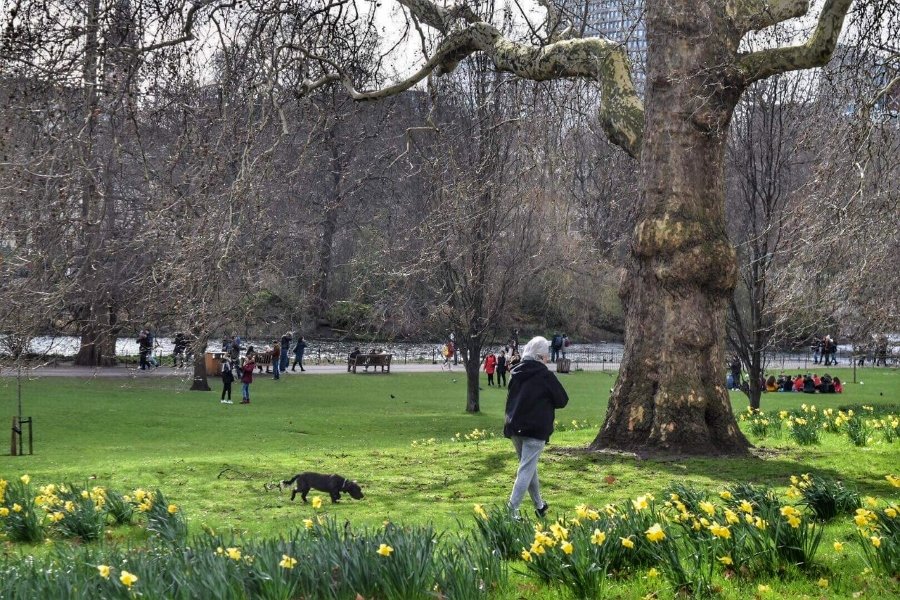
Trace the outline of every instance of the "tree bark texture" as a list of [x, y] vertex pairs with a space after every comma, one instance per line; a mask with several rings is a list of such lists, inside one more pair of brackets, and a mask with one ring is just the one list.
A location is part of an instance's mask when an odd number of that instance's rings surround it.
[[610, 401], [605, 423], [591, 447], [649, 454], [700, 455], [745, 454], [750, 445], [738, 428], [724, 384], [724, 343], [725, 311], [736, 284], [736, 257], [726, 233], [724, 214], [724, 151], [728, 124], [741, 89], [729, 82], [729, 68], [739, 37], [712, 1], [667, 0], [647, 3], [648, 61], [646, 120], [641, 157], [642, 185], [640, 216], [633, 238], [628, 273], [620, 291], [627, 315], [624, 359]]
[[193, 360], [193, 379], [190, 391], [211, 391], [208, 381], [205, 359], [207, 344], [204, 343], [194, 355]]
[[466, 412], [472, 413], [476, 413], [480, 412], [480, 366], [481, 368], [480, 354], [481, 348], [475, 348], [469, 347], [463, 351], [463, 357], [467, 378], [467, 397]]

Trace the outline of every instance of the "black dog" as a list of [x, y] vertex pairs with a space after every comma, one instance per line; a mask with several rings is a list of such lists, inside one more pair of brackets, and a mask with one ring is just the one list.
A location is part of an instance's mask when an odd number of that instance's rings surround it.
[[283, 480], [279, 486], [283, 489], [295, 483], [291, 496], [292, 502], [299, 492], [305, 504], [309, 490], [314, 489], [329, 493], [333, 504], [338, 502], [342, 492], [348, 493], [353, 499], [360, 499], [364, 497], [361, 489], [357, 482], [336, 474], [327, 475], [311, 472], [303, 472], [288, 480]]

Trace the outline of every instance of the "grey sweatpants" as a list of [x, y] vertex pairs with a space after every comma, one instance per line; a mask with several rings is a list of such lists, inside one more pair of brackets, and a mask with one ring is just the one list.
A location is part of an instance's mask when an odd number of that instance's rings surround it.
[[519, 464], [515, 481], [509, 501], [510, 510], [514, 512], [518, 510], [527, 490], [536, 508], [541, 508], [545, 505], [541, 496], [537, 470], [538, 460], [546, 441], [528, 437], [512, 436], [512, 441], [519, 459]]

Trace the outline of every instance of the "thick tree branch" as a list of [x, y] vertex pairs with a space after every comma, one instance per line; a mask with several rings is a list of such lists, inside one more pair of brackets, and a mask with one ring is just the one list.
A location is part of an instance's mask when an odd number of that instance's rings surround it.
[[739, 62], [739, 68], [747, 85], [756, 81], [775, 75], [791, 71], [824, 66], [830, 59], [835, 47], [852, 0], [826, 0], [814, 32], [804, 45], [764, 50], [744, 55]]
[[356, 100], [368, 100], [381, 98], [404, 91], [434, 72], [439, 75], [453, 71], [459, 62], [475, 52], [483, 52], [491, 59], [498, 70], [512, 73], [524, 79], [539, 81], [570, 77], [584, 77], [597, 81], [601, 87], [602, 98], [599, 116], [602, 125], [610, 140], [636, 158], [640, 153], [644, 121], [643, 105], [633, 86], [627, 54], [624, 48], [607, 40], [596, 38], [564, 40], [542, 47], [521, 44], [505, 38], [498, 29], [485, 22], [478, 22], [448, 35], [428, 62], [416, 73], [402, 82], [381, 90], [365, 92], [350, 91]]
[[467, 4], [463, 3], [449, 8], [442, 8], [430, 0], [396, 0], [404, 6], [421, 22], [445, 34], [449, 33], [455, 21], [459, 19], [469, 23], [474, 23], [480, 20]]
[[760, 30], [793, 18], [797, 18], [807, 14], [809, 7], [809, 0], [727, 0], [726, 5], [726, 12], [730, 16], [741, 33]]

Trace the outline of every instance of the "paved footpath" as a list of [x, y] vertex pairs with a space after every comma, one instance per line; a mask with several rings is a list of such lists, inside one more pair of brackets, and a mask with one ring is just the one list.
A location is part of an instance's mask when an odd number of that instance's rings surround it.
[[[179, 368], [164, 366], [150, 370], [142, 371], [132, 366], [122, 366], [102, 368], [80, 367], [65, 365], [52, 365], [23, 369], [23, 375], [30, 377], [80, 377], [84, 378], [95, 377], [111, 378], [158, 377], [174, 377], [187, 378], [192, 376], [191, 367]], [[824, 372], [828, 369], [823, 365], [814, 365], [800, 361], [781, 361], [770, 366], [768, 373], [789, 372]], [[393, 373], [426, 373], [447, 372], [441, 364], [421, 363], [395, 363], [390, 366]], [[324, 364], [322, 365], [307, 365], [305, 373], [286, 371], [283, 375], [287, 376], [331, 374], [347, 374], [346, 364]], [[619, 369], [619, 363], [582, 363], [573, 359], [572, 370], [615, 372]], [[0, 368], [0, 377], [13, 377], [17, 374], [15, 368]], [[451, 368], [453, 373], [465, 373], [462, 363]], [[357, 374], [366, 374], [360, 370]], [[843, 367], [850, 366], [842, 363]]]
[[[22, 370], [22, 374], [30, 378], [40, 377], [123, 378], [139, 378], [172, 377], [188, 378], [192, 376], [192, 367], [178, 368], [164, 366], [142, 372], [139, 368], [122, 366], [101, 368], [81, 367], [70, 365], [61, 365], [57, 366], [47, 365]], [[332, 374], [347, 374], [347, 366], [338, 364], [328, 364], [324, 365], [307, 365], [305, 372], [287, 370], [282, 375], [286, 377]], [[426, 363], [391, 364], [391, 373], [427, 373], [448, 372], [442, 365]], [[591, 363], [577, 366], [583, 370], [596, 371], [606, 370], [612, 372], [620, 365], [611, 363], [599, 364]], [[2, 368], [0, 372], [0, 377], [16, 377], [16, 368]], [[452, 367], [450, 372], [464, 374], [465, 370], [462, 364]], [[357, 375], [364, 375], [367, 373], [358, 367]], [[576, 369], [576, 365], [573, 361], [572, 369]]]

